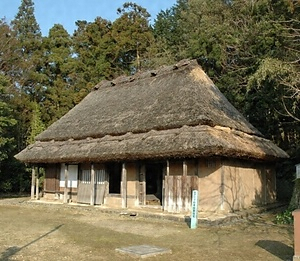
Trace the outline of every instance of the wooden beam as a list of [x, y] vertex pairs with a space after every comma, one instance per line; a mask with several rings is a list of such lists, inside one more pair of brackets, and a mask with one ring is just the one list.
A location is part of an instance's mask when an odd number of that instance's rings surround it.
[[68, 203], [69, 198], [68, 197], [68, 179], [69, 173], [68, 168], [68, 164], [65, 164], [65, 169], [64, 176], [65, 180], [63, 181], [65, 181], [64, 192], [64, 198], [63, 203]]
[[121, 190], [122, 204], [122, 208], [127, 208], [127, 172], [125, 163], [123, 163], [122, 166], [122, 173]]
[[34, 199], [35, 197], [35, 168], [33, 165], [32, 170], [31, 185], [31, 199]]
[[92, 162], [91, 167], [91, 190], [90, 205], [94, 205], [95, 203], [95, 172], [94, 165]]
[[36, 175], [37, 173], [36, 180], [36, 198], [38, 201], [39, 197], [39, 167], [37, 167], [37, 171]]

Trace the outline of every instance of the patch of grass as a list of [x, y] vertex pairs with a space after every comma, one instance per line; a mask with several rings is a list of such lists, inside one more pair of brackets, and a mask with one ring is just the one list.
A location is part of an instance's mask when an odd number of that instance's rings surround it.
[[293, 219], [292, 210], [288, 209], [280, 213], [275, 216], [275, 221], [273, 221], [277, 224], [293, 224]]

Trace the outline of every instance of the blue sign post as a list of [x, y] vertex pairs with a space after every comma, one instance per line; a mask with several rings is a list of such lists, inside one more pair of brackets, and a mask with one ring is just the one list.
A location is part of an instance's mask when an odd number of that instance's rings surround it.
[[198, 224], [198, 190], [193, 190], [192, 195], [192, 204], [191, 219], [191, 223], [190, 228], [192, 229], [196, 229]]

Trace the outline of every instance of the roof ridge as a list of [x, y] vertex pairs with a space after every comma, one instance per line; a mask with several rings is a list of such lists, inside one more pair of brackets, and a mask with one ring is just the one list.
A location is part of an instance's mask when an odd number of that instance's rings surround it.
[[99, 90], [99, 89], [111, 87], [122, 84], [132, 82], [136, 80], [139, 80], [147, 78], [154, 77], [159, 75], [163, 75], [190, 65], [195, 65], [199, 66], [196, 60], [194, 58], [193, 60], [189, 59], [184, 59], [173, 65], [164, 66], [166, 65], [160, 67], [157, 69], [141, 71], [129, 76], [123, 75], [121, 75], [114, 79], [109, 81], [110, 80], [103, 80], [98, 83], [92, 90], [93, 91]]

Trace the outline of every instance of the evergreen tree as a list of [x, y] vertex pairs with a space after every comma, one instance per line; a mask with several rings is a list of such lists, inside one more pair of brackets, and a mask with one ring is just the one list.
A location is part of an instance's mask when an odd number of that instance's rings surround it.
[[41, 72], [42, 66], [42, 57], [43, 53], [41, 48], [42, 46], [42, 39], [40, 29], [35, 18], [34, 13], [34, 4], [32, 0], [22, 0], [22, 1], [17, 14], [12, 22], [13, 29], [16, 34], [18, 41], [15, 51], [19, 57], [19, 65], [15, 73], [14, 78], [16, 82], [16, 87], [21, 89], [20, 90], [30, 96], [31, 101], [35, 100], [37, 101], [42, 100], [43, 96], [42, 76]]
[[18, 122], [18, 134], [17, 132], [18, 147], [20, 150], [26, 146], [27, 135], [31, 117], [30, 113], [30, 102], [34, 101], [38, 102], [44, 100], [44, 88], [43, 83], [44, 79], [44, 75], [42, 71], [43, 67], [43, 60], [42, 39], [39, 26], [36, 21], [34, 14], [34, 5], [32, 0], [22, 0], [22, 1], [17, 14], [12, 22], [12, 27], [17, 41], [15, 47], [15, 52], [18, 57], [18, 64], [15, 64], [14, 73], [12, 76], [14, 89], [14, 109], [17, 113], [16, 118]]
[[94, 21], [89, 23], [85, 21], [77, 21], [76, 24], [78, 28], [75, 32], [73, 38], [75, 51], [76, 69], [76, 77], [75, 82], [77, 91], [83, 96], [100, 81], [104, 79], [112, 79], [117, 75], [116, 70], [113, 64], [114, 63], [115, 55], [113, 50], [114, 46], [114, 42], [111, 35], [111, 22], [101, 18], [97, 17]]
[[45, 128], [45, 126], [41, 118], [41, 112], [39, 106], [36, 102], [33, 102], [32, 107], [33, 105], [32, 118], [30, 122], [30, 126], [28, 132], [29, 132], [27, 136], [27, 144], [31, 144], [34, 143], [35, 139], [36, 136], [42, 132]]
[[5, 93], [5, 88], [7, 88], [9, 84], [9, 82], [4, 76], [0, 74], [0, 167], [1, 165], [1, 161], [2, 161], [7, 158], [14, 147], [15, 145], [15, 141], [13, 136], [12, 135], [12, 127], [16, 124], [16, 120], [13, 118], [12, 114], [12, 110], [9, 105], [9, 95], [6, 91]]
[[150, 15], [145, 8], [131, 2], [128, 2], [123, 5], [123, 7], [118, 9], [118, 14], [121, 16], [115, 20], [112, 26], [112, 35], [115, 42], [115, 52], [116, 58], [115, 62], [118, 68], [120, 68], [123, 73], [133, 73], [142, 69], [143, 63], [147, 63], [145, 56], [150, 45], [154, 39], [152, 30], [149, 24]]
[[58, 119], [71, 109], [78, 101], [76, 101], [76, 93], [74, 89], [75, 72], [76, 68], [75, 58], [73, 56], [73, 44], [70, 36], [62, 25], [56, 24], [49, 30], [49, 36], [43, 39], [43, 49], [45, 50], [43, 75], [45, 75], [45, 79], [43, 83], [45, 87], [45, 96], [41, 108], [44, 122], [49, 125]]
[[14, 165], [15, 161], [13, 158], [15, 151], [16, 145], [16, 141], [14, 137], [14, 129], [17, 122], [14, 118], [10, 104], [11, 95], [7, 91], [9, 88], [10, 83], [8, 79], [2, 74], [0, 74], [0, 191], [6, 192], [14, 189], [16, 183], [16, 177], [11, 176], [10, 168]]
[[[166, 10], [163, 10], [159, 12], [155, 20], [153, 28], [156, 41], [158, 43], [157, 52], [157, 56], [161, 59], [156, 59], [158, 64], [159, 65], [164, 63], [167, 64], [174, 63], [174, 62], [188, 57], [187, 51], [188, 49], [188, 37], [191, 27], [185, 27], [184, 22], [186, 19], [185, 15], [188, 9], [189, 4], [187, 0], [178, 0], [176, 4], [172, 7]], [[169, 58], [165, 60], [166, 56]], [[170, 57], [171, 56], [174, 58], [170, 59]]]

